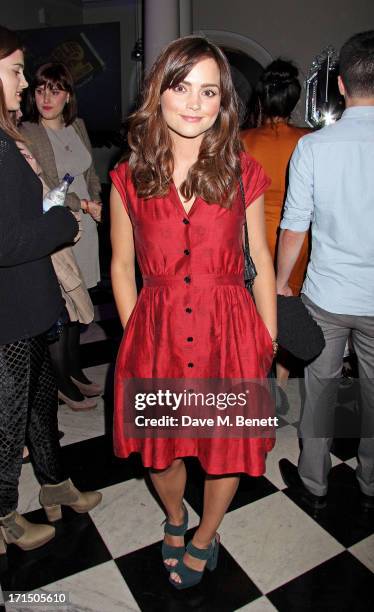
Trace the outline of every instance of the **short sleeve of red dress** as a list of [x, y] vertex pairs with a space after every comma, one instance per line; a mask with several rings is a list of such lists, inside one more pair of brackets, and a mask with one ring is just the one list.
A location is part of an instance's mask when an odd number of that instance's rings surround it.
[[127, 192], [126, 187], [128, 168], [128, 163], [126, 162], [121, 163], [109, 173], [113, 184], [117, 190], [120, 195], [122, 202], [127, 213], [129, 214], [129, 210], [127, 200]]
[[262, 166], [256, 160], [246, 153], [241, 154], [242, 177], [245, 196], [246, 208], [258, 198], [267, 190], [271, 183], [270, 178], [266, 175]]

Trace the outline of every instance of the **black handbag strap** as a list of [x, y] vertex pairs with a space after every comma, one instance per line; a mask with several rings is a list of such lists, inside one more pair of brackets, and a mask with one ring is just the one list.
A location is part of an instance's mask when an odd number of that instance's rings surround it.
[[246, 256], [250, 257], [249, 240], [248, 235], [248, 231], [246, 215], [245, 196], [243, 183], [242, 178], [240, 175], [239, 180], [239, 181], [241, 196], [244, 212], [244, 232], [245, 244], [244, 249]]

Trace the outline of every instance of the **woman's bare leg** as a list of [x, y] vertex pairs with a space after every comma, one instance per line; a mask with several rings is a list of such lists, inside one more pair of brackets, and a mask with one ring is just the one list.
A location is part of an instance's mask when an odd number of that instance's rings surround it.
[[[202, 549], [208, 548], [215, 535], [220, 524], [238, 488], [240, 477], [236, 476], [208, 477], [205, 479], [204, 498], [204, 506], [202, 518], [199, 526], [193, 537], [192, 541], [195, 546]], [[184, 559], [187, 566], [198, 571], [202, 571], [206, 563], [193, 557], [186, 553]], [[180, 582], [180, 577], [176, 572], [172, 572], [171, 577], [175, 582]]]
[[[183, 524], [184, 515], [183, 504], [183, 499], [186, 483], [186, 469], [183, 459], [176, 459], [166, 470], [158, 471], [150, 471], [150, 477], [155, 488], [166, 510], [168, 523], [178, 526]], [[184, 546], [184, 536], [173, 536], [166, 533], [164, 540], [166, 544], [173, 546]], [[168, 564], [173, 566], [177, 564], [177, 559], [165, 559]]]

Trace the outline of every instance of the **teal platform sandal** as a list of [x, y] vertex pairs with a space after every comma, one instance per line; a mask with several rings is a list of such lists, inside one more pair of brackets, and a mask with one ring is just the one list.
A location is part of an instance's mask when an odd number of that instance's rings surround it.
[[[176, 565], [172, 566], [166, 563], [166, 559], [177, 559], [178, 563], [182, 559], [185, 552], [185, 546], [174, 546], [167, 544], [164, 541], [162, 544], [162, 556], [165, 568], [169, 571], [175, 571]], [[187, 530], [188, 526], [188, 513], [187, 508], [183, 504], [184, 512], [184, 517], [182, 525], [177, 526], [173, 525], [166, 521], [164, 527], [164, 533], [169, 535], [176, 536], [184, 536]]]
[[208, 549], [199, 549], [189, 542], [186, 548], [186, 552], [197, 559], [207, 562], [204, 570], [198, 571], [188, 567], [184, 562], [183, 557], [173, 569], [173, 572], [177, 573], [181, 579], [181, 582], [177, 582], [170, 577], [169, 580], [172, 585], [179, 590], [191, 587], [197, 585], [202, 579], [205, 569], [212, 571], [216, 569], [218, 560], [219, 544], [220, 543], [218, 534], [216, 534], [215, 538]]

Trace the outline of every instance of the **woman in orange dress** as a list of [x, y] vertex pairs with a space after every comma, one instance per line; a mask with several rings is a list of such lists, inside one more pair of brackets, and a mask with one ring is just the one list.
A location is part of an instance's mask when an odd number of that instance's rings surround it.
[[[243, 131], [241, 136], [245, 150], [261, 163], [271, 180], [271, 186], [265, 193], [265, 211], [266, 233], [269, 248], [275, 264], [276, 258], [279, 229], [287, 187], [288, 162], [299, 139], [310, 130], [293, 126], [289, 124], [291, 114], [300, 97], [301, 88], [298, 78], [298, 69], [291, 63], [277, 58], [266, 68], [256, 87], [256, 98], [255, 121], [258, 127]], [[308, 238], [306, 237], [302, 249], [293, 269], [289, 283], [294, 295], [299, 295], [303, 282], [309, 255]], [[284, 386], [287, 382], [289, 371], [281, 363], [285, 356], [280, 353], [277, 364], [277, 378], [280, 385]]]

